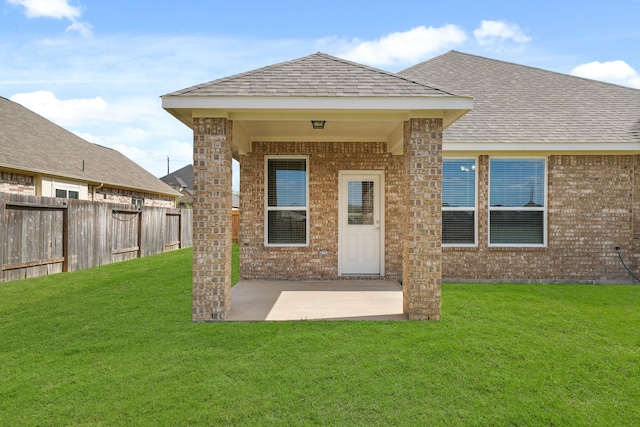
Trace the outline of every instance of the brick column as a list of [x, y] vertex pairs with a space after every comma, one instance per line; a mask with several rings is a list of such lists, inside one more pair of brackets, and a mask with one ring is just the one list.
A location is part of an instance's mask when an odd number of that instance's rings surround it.
[[231, 298], [232, 214], [232, 150], [231, 146], [232, 122], [223, 118], [194, 118], [194, 182], [193, 245], [192, 320], [200, 322], [224, 320], [230, 308]]
[[410, 320], [440, 320], [441, 286], [441, 228], [442, 134], [443, 128], [442, 119], [411, 119], [405, 123], [404, 131], [405, 189], [405, 203], [403, 219], [403, 309]]

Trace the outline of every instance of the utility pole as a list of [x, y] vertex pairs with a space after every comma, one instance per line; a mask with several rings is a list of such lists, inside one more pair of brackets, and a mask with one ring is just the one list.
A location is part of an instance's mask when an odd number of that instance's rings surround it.
[[171, 174], [170, 173], [170, 159], [168, 155], [167, 157], [167, 175]]

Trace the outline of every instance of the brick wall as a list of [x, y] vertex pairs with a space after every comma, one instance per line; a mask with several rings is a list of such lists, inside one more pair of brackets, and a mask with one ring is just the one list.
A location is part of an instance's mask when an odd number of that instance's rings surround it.
[[621, 246], [626, 262], [637, 271], [638, 267], [639, 210], [638, 195], [639, 186], [638, 173], [638, 156], [626, 155], [553, 155], [548, 157], [548, 244], [546, 248], [489, 248], [488, 243], [488, 156], [480, 156], [478, 164], [478, 248], [458, 248], [444, 247], [443, 252], [443, 278], [450, 281], [597, 283], [628, 283], [632, 280], [620, 263], [618, 256], [614, 249], [615, 245]]
[[115, 188], [105, 187], [97, 188], [99, 187], [89, 186], [89, 199], [91, 199], [95, 188], [95, 196], [94, 201], [99, 202], [123, 204], [131, 204], [133, 198], [139, 198], [144, 199], [144, 206], [161, 207], [166, 207], [170, 208], [175, 207], [176, 204], [175, 199], [169, 196], [163, 196], [155, 194], [134, 191]]
[[[254, 142], [253, 151], [241, 158], [241, 269], [243, 278], [337, 279], [338, 211], [338, 170], [385, 169], [385, 241], [385, 271], [387, 279], [394, 280], [402, 276], [402, 233], [399, 219], [402, 206], [403, 157], [386, 154], [386, 143], [294, 143]], [[447, 247], [442, 248], [442, 278], [447, 281], [483, 282], [600, 283], [631, 283], [632, 279], [622, 266], [614, 247], [619, 244], [624, 258], [632, 271], [640, 271], [640, 156], [626, 155], [553, 155], [548, 157], [548, 245], [544, 248], [508, 248], [488, 247], [488, 155], [479, 156], [477, 168], [478, 190], [478, 246], [461, 248]], [[264, 156], [287, 154], [309, 155], [310, 203], [310, 246], [303, 248], [264, 248]], [[321, 249], [329, 251], [327, 256], [318, 255]]]
[[33, 176], [23, 175], [4, 171], [0, 171], [0, 192], [6, 193], [30, 195], [35, 195], [36, 192], [34, 180]]
[[[253, 142], [253, 151], [241, 157], [241, 218], [240, 233], [241, 255], [241, 274], [244, 279], [338, 279], [338, 170], [385, 170], [385, 255], [385, 276], [389, 279], [400, 278], [402, 267], [402, 243], [400, 221], [400, 209], [402, 205], [403, 171], [403, 156], [394, 156], [387, 152], [385, 142], [354, 143], [312, 142]], [[264, 172], [266, 155], [308, 155], [310, 243], [308, 247], [264, 247]], [[320, 250], [326, 250], [328, 255], [320, 255]]]

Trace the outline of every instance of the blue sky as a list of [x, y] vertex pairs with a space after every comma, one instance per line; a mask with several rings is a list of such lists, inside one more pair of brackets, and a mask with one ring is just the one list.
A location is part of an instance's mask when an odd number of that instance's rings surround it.
[[117, 149], [158, 177], [166, 174], [168, 155], [172, 171], [192, 162], [191, 131], [163, 110], [159, 96], [192, 85], [321, 51], [390, 71], [398, 71], [453, 49], [483, 56], [640, 88], [640, 0], [582, 1], [563, 0], [527, 2], [505, 1], [482, 2], [476, 1], [441, 2], [413, 1], [333, 1], [314, 2], [286, 1], [218, 1], [192, 0], [188, 2], [135, 0], [0, 0], [0, 95], [20, 103], [91, 142]]

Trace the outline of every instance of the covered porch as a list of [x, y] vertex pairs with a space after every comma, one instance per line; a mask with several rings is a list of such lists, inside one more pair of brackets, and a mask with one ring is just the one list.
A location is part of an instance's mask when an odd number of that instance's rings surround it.
[[[246, 320], [274, 320], [288, 299], [303, 305], [300, 293], [328, 298], [334, 306], [352, 307], [352, 312], [303, 313], [292, 304], [288, 316], [296, 319], [373, 317], [389, 315], [414, 320], [436, 320], [440, 319], [442, 131], [472, 108], [471, 97], [462, 97], [379, 70], [320, 53], [189, 88], [163, 96], [163, 107], [194, 130], [193, 321], [233, 320], [236, 315]], [[231, 290], [231, 171], [232, 157], [241, 162], [240, 208], [241, 283]], [[383, 291], [366, 290], [373, 282], [396, 283], [400, 278], [405, 286], [393, 292], [401, 298], [402, 310], [386, 308], [371, 313], [355, 311], [357, 300], [365, 301], [371, 292], [382, 297]], [[263, 305], [254, 305], [255, 319], [238, 311], [261, 300]], [[264, 301], [273, 301], [270, 309], [265, 308]], [[364, 283], [347, 280], [359, 276]]]

